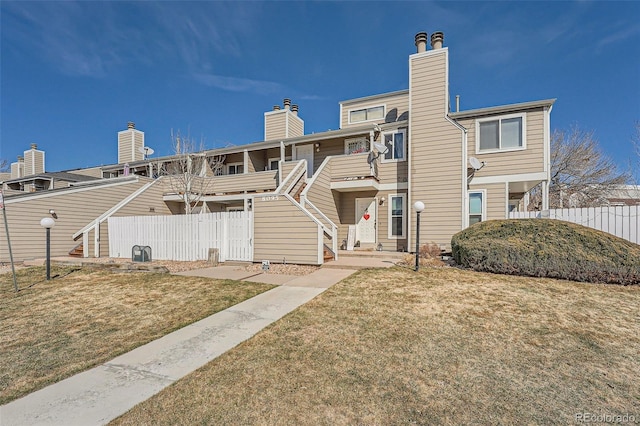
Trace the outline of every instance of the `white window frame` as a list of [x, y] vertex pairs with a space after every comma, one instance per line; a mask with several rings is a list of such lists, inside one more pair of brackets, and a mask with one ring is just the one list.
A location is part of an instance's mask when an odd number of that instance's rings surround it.
[[480, 222], [486, 221], [487, 194], [486, 189], [480, 189], [478, 190], [469, 190], [467, 193], [467, 212], [466, 223], [467, 227], [470, 226], [470, 221], [471, 211], [470, 206], [471, 194], [481, 194], [482, 197], [481, 216]]
[[[403, 133], [403, 158], [391, 158], [387, 159], [385, 154], [381, 154], [380, 159], [382, 163], [395, 162], [406, 161], [407, 157], [407, 133], [406, 129], [396, 129], [398, 130], [383, 132], [381, 139], [382, 143], [386, 145], [385, 139], [388, 134], [394, 135], [398, 133]], [[394, 142], [394, 146], [390, 148], [393, 156], [395, 144], [395, 138], [392, 138]]]
[[267, 169], [268, 170], [278, 170], [278, 168], [274, 168], [276, 169], [271, 168], [271, 164], [274, 162], [278, 163], [279, 165], [280, 157], [274, 157], [272, 158], [268, 158]]
[[[386, 114], [386, 104], [380, 104], [378, 105], [373, 105], [365, 107], [355, 109], [351, 109], [347, 111], [348, 119], [348, 123], [351, 124], [357, 123], [372, 122], [376, 121], [383, 120]], [[356, 112], [360, 112], [364, 110], [367, 116], [364, 120], [360, 120], [354, 121], [351, 119], [352, 113]], [[368, 118], [369, 110], [377, 109], [378, 108], [382, 108], [382, 116], [377, 118]]]
[[[407, 193], [401, 193], [399, 194], [387, 194], [388, 204], [388, 239], [406, 239], [407, 221]], [[393, 229], [393, 217], [392, 210], [393, 206], [392, 199], [394, 197], [402, 198], [402, 235], [393, 235], [392, 231]]]
[[[347, 155], [352, 155], [362, 153], [367, 153], [369, 152], [369, 148], [367, 147], [368, 141], [366, 138], [362, 137], [360, 138], [355, 138], [345, 139], [344, 144], [344, 154]], [[358, 148], [359, 152], [350, 152], [349, 149], [349, 144], [351, 144], [352, 143], [357, 143], [362, 144], [362, 148]]]
[[[475, 130], [476, 134], [476, 154], [480, 154], [505, 152], [525, 150], [527, 145], [526, 142], [526, 113], [519, 113], [515, 114], [503, 115], [484, 118], [476, 120]], [[502, 120], [514, 119], [512, 118], [520, 118], [522, 125], [522, 145], [517, 147], [505, 148], [500, 147], [497, 149], [481, 149], [480, 132], [480, 124], [487, 122], [498, 121], [499, 123], [498, 127], [499, 135], [499, 144], [502, 145], [502, 138], [501, 134], [502, 128]]]
[[[234, 175], [243, 174], [244, 172], [244, 163], [242, 162], [239, 162], [235, 163], [228, 163], [227, 166], [227, 175], [231, 175], [233, 174], [229, 172], [232, 167], [235, 167], [236, 173], [233, 173]], [[243, 170], [241, 173], [238, 173], [237, 168], [238, 170], [238, 166], [242, 166]]]

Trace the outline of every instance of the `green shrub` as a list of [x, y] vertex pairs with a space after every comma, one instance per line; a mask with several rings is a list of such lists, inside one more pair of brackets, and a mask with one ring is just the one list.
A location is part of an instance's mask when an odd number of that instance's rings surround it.
[[459, 265], [479, 271], [506, 274], [565, 279], [577, 281], [625, 284], [640, 284], [640, 246], [607, 233], [564, 221], [548, 219], [513, 219], [511, 220], [495, 220], [478, 223], [454, 235], [451, 242], [453, 258]]

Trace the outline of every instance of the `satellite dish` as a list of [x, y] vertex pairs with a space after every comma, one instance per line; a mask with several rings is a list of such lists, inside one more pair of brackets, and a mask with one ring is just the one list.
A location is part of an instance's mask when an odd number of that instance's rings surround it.
[[146, 160], [146, 157], [153, 154], [154, 152], [155, 151], [151, 148], [149, 147], [140, 147], [139, 150], [144, 156]]
[[374, 142], [373, 145], [378, 151], [381, 154], [385, 154], [388, 149], [389, 148], [385, 145], [380, 143]]
[[480, 170], [485, 164], [484, 162], [480, 162], [477, 158], [473, 157], [469, 157], [469, 163], [474, 170]]

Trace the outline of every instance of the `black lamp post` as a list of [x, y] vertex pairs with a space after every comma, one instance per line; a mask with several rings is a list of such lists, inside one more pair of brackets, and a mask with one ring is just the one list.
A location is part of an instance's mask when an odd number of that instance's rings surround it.
[[420, 246], [419, 242], [420, 230], [420, 213], [424, 210], [425, 206], [422, 201], [416, 201], [413, 206], [413, 207], [416, 212], [416, 247], [415, 252], [416, 256], [415, 261], [415, 271], [419, 271], [419, 250]]
[[55, 226], [55, 221], [51, 218], [44, 218], [40, 221], [40, 225], [46, 229], [46, 279], [50, 281], [50, 231], [53, 226]]

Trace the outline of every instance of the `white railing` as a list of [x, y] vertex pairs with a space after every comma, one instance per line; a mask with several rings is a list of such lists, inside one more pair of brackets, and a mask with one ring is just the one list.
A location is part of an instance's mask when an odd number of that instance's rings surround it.
[[604, 207], [578, 208], [562, 209], [552, 209], [543, 211], [527, 212], [513, 212], [509, 213], [509, 218], [547, 218], [563, 220], [606, 232], [640, 245], [640, 206], [606, 206]]
[[253, 213], [243, 211], [187, 215], [112, 217], [108, 218], [109, 242], [109, 256], [119, 258], [131, 257], [133, 245], [150, 246], [152, 260], [175, 260], [182, 261], [207, 260], [210, 248], [219, 248], [219, 260], [222, 262], [230, 260], [253, 261]]

